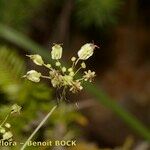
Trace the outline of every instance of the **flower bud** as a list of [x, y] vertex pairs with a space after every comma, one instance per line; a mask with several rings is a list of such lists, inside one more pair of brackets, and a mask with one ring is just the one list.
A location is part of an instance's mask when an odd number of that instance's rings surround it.
[[71, 68], [68, 69], [69, 72], [72, 72], [73, 70], [72, 66]]
[[10, 128], [12, 126], [8, 123], [6, 123], [5, 126], [6, 128]]
[[62, 56], [62, 49], [61, 45], [57, 44], [55, 44], [52, 48], [51, 55], [52, 59], [56, 59], [57, 60], [61, 58]]
[[38, 72], [34, 70], [30, 70], [32, 71], [28, 71], [26, 75], [22, 77], [25, 77], [29, 80], [33, 82], [39, 82], [40, 81], [41, 73]]
[[73, 77], [75, 74], [73, 71], [68, 74]]
[[32, 61], [33, 59], [33, 62], [37, 65], [41, 66], [45, 63], [44, 62], [41, 56], [37, 54], [33, 55], [25, 55], [28, 56]]
[[56, 62], [56, 64], [54, 64], [58, 67], [62, 65], [61, 64], [60, 62]]
[[12, 133], [9, 131], [7, 133], [6, 131], [3, 135], [3, 140], [7, 140], [13, 137]]
[[66, 72], [66, 67], [62, 67], [62, 72]]
[[74, 62], [76, 59], [76, 57], [72, 57], [71, 60], [72, 61]]
[[11, 106], [11, 114], [16, 113], [20, 113], [21, 107], [19, 105], [15, 104]]
[[82, 61], [81, 66], [84, 70], [86, 68], [86, 64], [83, 62]]
[[94, 52], [94, 50], [96, 46], [97, 45], [95, 45], [91, 43], [86, 43], [88, 44], [83, 45], [79, 51], [78, 52], [78, 56], [80, 60], [85, 60], [92, 56]]
[[6, 132], [5, 128], [0, 127], [0, 133], [4, 134]]

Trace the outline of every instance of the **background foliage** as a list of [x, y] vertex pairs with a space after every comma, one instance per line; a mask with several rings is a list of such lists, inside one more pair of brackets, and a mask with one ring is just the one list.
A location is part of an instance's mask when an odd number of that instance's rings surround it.
[[77, 19], [79, 20], [80, 24], [84, 26], [84, 27], [88, 27], [93, 25], [97, 27], [104, 27], [104, 25], [111, 25], [115, 24], [117, 20], [117, 16], [119, 11], [120, 6], [121, 6], [123, 1], [121, 0], [92, 0], [88, 1], [84, 0], [78, 0], [76, 1], [77, 5], [77, 12], [76, 10]]
[[14, 0], [8, 1], [4, 0], [0, 0], [0, 22], [4, 23], [5, 24], [9, 25], [21, 31], [24, 31], [27, 27], [28, 29], [28, 25], [33, 18], [34, 17], [34, 13], [37, 11], [39, 6], [41, 7], [45, 0], [21, 0], [23, 1], [18, 0]]
[[[150, 140], [150, 133], [148, 127], [150, 122], [145, 114], [149, 114], [149, 96], [146, 88], [148, 84], [144, 84], [145, 79], [149, 83], [149, 79], [145, 74], [149, 75], [147, 64], [149, 64], [148, 58], [148, 54], [145, 48], [148, 49], [148, 39], [147, 22], [143, 21], [142, 16], [137, 15], [142, 12], [145, 19], [148, 14], [146, 10], [147, 3], [141, 2], [134, 0], [129, 1], [117, 0], [92, 0], [88, 1], [84, 0], [58, 0], [54, 1], [42, 0], [30, 0], [24, 1], [14, 0], [10, 1], [0, 0], [0, 38], [1, 36], [0, 57], [0, 120], [4, 119], [10, 105], [17, 103], [23, 107], [21, 115], [10, 119], [16, 140], [24, 141], [55, 102], [55, 92], [50, 88], [50, 84], [44, 81], [40, 84], [33, 84], [21, 78], [30, 67], [31, 65], [24, 57], [26, 53], [39, 53], [49, 62], [49, 51], [32, 41], [31, 38], [49, 49], [49, 42], [51, 43], [59, 41], [64, 43], [65, 53], [69, 56], [84, 43], [92, 39], [101, 46], [100, 52], [95, 54], [95, 59], [89, 61], [88, 67], [93, 67], [97, 73], [97, 79], [96, 83], [102, 86], [86, 85], [87, 91], [93, 95], [92, 99], [90, 102], [90, 108], [83, 110], [83, 114], [77, 111], [75, 106], [70, 104], [62, 104], [49, 121], [41, 130], [36, 137], [37, 140], [52, 139], [58, 138], [59, 129], [63, 129], [61, 136], [70, 139], [78, 137], [80, 142], [77, 148], [82, 150], [89, 148], [98, 149], [98, 145], [106, 147], [113, 147], [122, 145], [126, 147], [137, 147], [136, 139], [134, 145], [131, 139], [124, 142], [126, 138], [129, 134], [134, 135], [134, 138], [139, 140], [140, 145], [145, 139]], [[81, 94], [81, 99], [89, 99], [92, 97], [87, 94]], [[141, 73], [136, 71], [137, 66], [140, 67]], [[110, 109], [105, 110], [100, 104], [101, 104]], [[118, 115], [120, 119], [117, 118], [115, 114], [113, 117], [111, 112]], [[92, 102], [97, 104], [92, 108]], [[95, 103], [95, 96], [99, 103]], [[112, 138], [115, 133], [116, 139]], [[91, 141], [96, 143], [98, 144], [91, 144]], [[94, 135], [94, 139], [89, 138]], [[140, 78], [141, 83], [137, 82]], [[131, 85], [129, 89], [127, 85]], [[107, 91], [108, 95], [103, 91]], [[77, 99], [69, 95], [73, 99]], [[88, 122], [92, 120], [92, 124]], [[128, 110], [134, 114], [129, 113]], [[18, 29], [21, 33], [17, 32]], [[124, 18], [123, 22], [121, 18]]]

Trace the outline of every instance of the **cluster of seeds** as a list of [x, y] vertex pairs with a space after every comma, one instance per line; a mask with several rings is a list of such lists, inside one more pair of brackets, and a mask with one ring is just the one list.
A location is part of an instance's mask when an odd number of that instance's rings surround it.
[[21, 107], [16, 104], [14, 104], [13, 106], [12, 104], [10, 111], [3, 121], [0, 125], [0, 132], [1, 136], [0, 140], [7, 141], [5, 140], [12, 141], [13, 135], [11, 131], [10, 132], [11, 126], [11, 124], [7, 122], [7, 120], [9, 117], [11, 115], [15, 113], [20, 113]]
[[[71, 66], [67, 68], [66, 66], [62, 65], [62, 63], [60, 61], [62, 54], [63, 49], [61, 45], [59, 44], [54, 44], [51, 51], [51, 57], [54, 61], [54, 65], [49, 64], [45, 64], [41, 56], [37, 54], [33, 55], [27, 55], [35, 64], [39, 66], [43, 66], [49, 69], [49, 75], [47, 76], [45, 76], [35, 70], [31, 70], [27, 72], [27, 74], [22, 77], [26, 77], [29, 80], [35, 82], [40, 82], [41, 77], [42, 78], [45, 78], [50, 79], [52, 86], [59, 89], [61, 88], [65, 89], [69, 89], [72, 93], [77, 93], [77, 92], [82, 90], [83, 88], [82, 83], [87, 81], [91, 82], [95, 76], [95, 72], [90, 70], [84, 70], [86, 69], [86, 65], [84, 61], [86, 60], [93, 55], [94, 51], [94, 50], [97, 46], [91, 43], [86, 43], [88, 44], [83, 45], [77, 53], [78, 57], [72, 57], [71, 60]], [[78, 77], [77, 74], [82, 68], [84, 71], [82, 77]]]

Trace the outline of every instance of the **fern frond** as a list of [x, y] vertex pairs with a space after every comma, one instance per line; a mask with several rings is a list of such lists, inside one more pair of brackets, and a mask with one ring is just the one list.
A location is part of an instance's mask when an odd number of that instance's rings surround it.
[[0, 47], [0, 89], [5, 93], [6, 93], [12, 97], [19, 89], [20, 85], [20, 77], [24, 74], [25, 70], [25, 64], [23, 60], [20, 57], [14, 50], [6, 48], [7, 47]]

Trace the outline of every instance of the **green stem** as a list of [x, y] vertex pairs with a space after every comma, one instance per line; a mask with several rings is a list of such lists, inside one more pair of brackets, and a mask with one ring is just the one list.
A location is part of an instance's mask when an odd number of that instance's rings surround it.
[[6, 122], [10, 115], [10, 113], [5, 117], [4, 121], [0, 124], [0, 126], [3, 126], [5, 122]]
[[83, 68], [81, 67], [75, 72], [74, 76]]
[[38, 131], [43, 125], [54, 111], [57, 107], [58, 106], [54, 106], [51, 110], [44, 118], [34, 131], [27, 140], [21, 148], [20, 150], [24, 150], [26, 147], [28, 143]]
[[140, 135], [148, 141], [150, 141], [150, 129], [145, 127], [136, 117], [129, 112], [122, 106], [118, 104], [112, 99], [111, 99], [102, 91], [101, 91], [99, 87], [95, 85], [94, 87], [91, 83], [87, 83], [85, 86], [87, 87], [87, 91], [91, 92], [99, 102], [110, 109], [120, 117], [127, 125], [135, 131], [136, 131], [136, 133]]
[[78, 58], [75, 63], [74, 65], [76, 66], [80, 59], [81, 58]]
[[41, 75], [41, 77], [47, 79], [52, 79], [50, 77]]
[[47, 66], [48, 65], [44, 64], [42, 65], [52, 71], [52, 68]]

